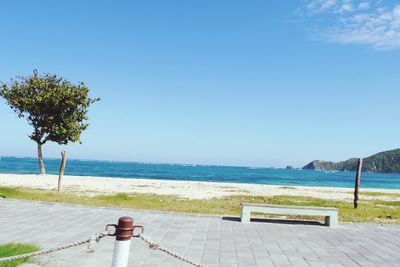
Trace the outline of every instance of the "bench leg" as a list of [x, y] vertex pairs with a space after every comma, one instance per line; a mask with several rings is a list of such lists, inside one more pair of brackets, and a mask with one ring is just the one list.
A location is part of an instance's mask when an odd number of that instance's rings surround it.
[[325, 219], [325, 225], [326, 225], [332, 228], [337, 228], [338, 224], [338, 215], [329, 215], [331, 216], [326, 216]]
[[249, 223], [250, 221], [250, 212], [246, 211], [245, 212], [243, 206], [241, 209], [240, 219], [242, 223]]

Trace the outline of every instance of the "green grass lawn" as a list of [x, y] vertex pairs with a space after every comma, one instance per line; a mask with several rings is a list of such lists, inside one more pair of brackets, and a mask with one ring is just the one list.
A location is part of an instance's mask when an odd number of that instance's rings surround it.
[[360, 193], [361, 197], [362, 195], [369, 196], [384, 196], [400, 198], [400, 194], [393, 193], [377, 192], [376, 192], [365, 191]]
[[[148, 194], [127, 194], [123, 193], [112, 195], [102, 195], [89, 197], [71, 193], [58, 193], [54, 191], [42, 190], [35, 190], [18, 188], [0, 187], [0, 196], [7, 198], [39, 201], [78, 204], [92, 206], [100, 206], [129, 208], [175, 212], [188, 213], [212, 214], [238, 216], [240, 211], [240, 203], [259, 203], [285, 205], [333, 207], [339, 208], [340, 221], [355, 222], [396, 223], [400, 223], [400, 201], [362, 200], [362, 194], [359, 204], [359, 208], [355, 210], [351, 201], [342, 201], [326, 200], [314, 198], [297, 196], [273, 196], [269, 197], [253, 196], [233, 196], [203, 200], [184, 199], [175, 196], [171, 196]], [[309, 218], [311, 217], [291, 216], [290, 218]], [[313, 219], [323, 219], [321, 218], [310, 218]]]
[[[34, 252], [40, 250], [37, 246], [29, 244], [11, 243], [8, 243], [4, 244], [0, 244], [0, 258], [5, 257], [17, 255]], [[24, 259], [15, 260], [13, 261], [0, 263], [0, 267], [14, 267], [19, 265], [29, 260], [29, 257]]]

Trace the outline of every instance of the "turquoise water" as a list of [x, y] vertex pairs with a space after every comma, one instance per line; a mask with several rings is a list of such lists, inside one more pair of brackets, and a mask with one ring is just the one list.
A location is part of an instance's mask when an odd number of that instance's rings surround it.
[[[285, 185], [317, 186], [338, 187], [354, 187], [354, 182], [355, 174], [350, 172], [331, 172], [300, 170], [292, 170], [269, 168], [261, 168], [218, 166], [192, 165], [178, 164], [157, 164], [126, 162], [93, 161], [89, 160], [78, 160], [68, 159], [65, 174], [70, 175], [95, 176], [106, 177], [136, 178], [191, 181], [220, 182]], [[29, 174], [38, 173], [38, 166], [36, 158], [1, 157], [0, 162], [0, 173], [16, 173]], [[361, 180], [361, 187], [371, 188], [400, 189], [400, 174], [363, 173]], [[60, 164], [60, 159], [45, 159], [47, 173], [57, 174]]]

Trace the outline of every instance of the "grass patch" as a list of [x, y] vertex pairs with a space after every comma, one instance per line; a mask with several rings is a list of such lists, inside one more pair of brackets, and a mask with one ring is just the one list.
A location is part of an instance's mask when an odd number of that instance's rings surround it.
[[360, 196], [364, 195], [367, 196], [382, 196], [395, 197], [400, 198], [400, 194], [393, 193], [377, 192], [360, 192]]
[[225, 192], [236, 193], [250, 193], [250, 191], [243, 189], [227, 189], [229, 190], [225, 190]]
[[[41, 190], [32, 190], [18, 188], [0, 187], [0, 194], [7, 198], [41, 201], [59, 203], [67, 203], [94, 206], [119, 207], [152, 210], [175, 212], [208, 214], [229, 215], [238, 216], [240, 212], [240, 203], [260, 203], [280, 205], [312, 206], [329, 207], [335, 207], [339, 209], [340, 220], [350, 222], [400, 223], [400, 201], [363, 200], [359, 204], [359, 208], [355, 210], [351, 201], [343, 201], [327, 200], [308, 197], [296, 196], [273, 196], [269, 197], [255, 196], [247, 196], [241, 195], [205, 200], [185, 199], [174, 196], [147, 194], [131, 194], [121, 193], [113, 195], [81, 196], [71, 193], [57, 193], [53, 191]], [[287, 218], [309, 218], [311, 217], [291, 216]]]
[[[0, 258], [5, 257], [18, 255], [28, 253], [34, 252], [39, 250], [39, 247], [30, 244], [12, 243], [8, 243], [4, 244], [0, 244]], [[14, 267], [19, 265], [29, 260], [29, 257], [24, 259], [15, 260], [13, 261], [0, 263], [0, 267]]]

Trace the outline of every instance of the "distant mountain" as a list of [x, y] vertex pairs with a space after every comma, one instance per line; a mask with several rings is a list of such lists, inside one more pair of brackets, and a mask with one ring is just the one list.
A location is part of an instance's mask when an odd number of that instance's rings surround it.
[[[378, 153], [371, 156], [363, 159], [362, 171], [371, 172], [394, 173], [400, 173], [400, 149], [396, 149], [392, 150]], [[352, 158], [345, 161], [337, 162], [324, 161], [320, 160], [315, 160], [304, 166], [302, 169], [309, 170], [325, 170], [332, 171], [330, 170], [345, 171], [355, 171], [357, 168], [358, 158]]]

